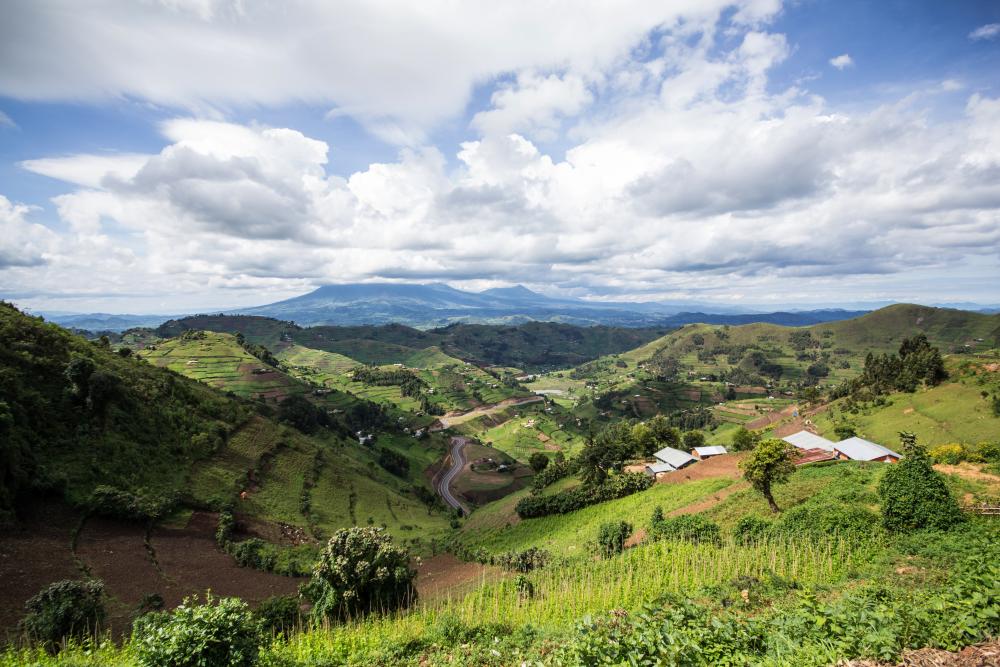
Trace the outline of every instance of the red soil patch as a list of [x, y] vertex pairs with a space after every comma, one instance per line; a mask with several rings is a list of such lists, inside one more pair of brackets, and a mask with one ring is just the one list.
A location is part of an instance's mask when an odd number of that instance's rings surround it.
[[[178, 605], [184, 597], [209, 590], [216, 596], [238, 596], [253, 604], [269, 596], [295, 593], [301, 580], [239, 567], [231, 557], [217, 548], [214, 539], [216, 515], [196, 512], [185, 529], [155, 528], [151, 534], [152, 555], [144, 543], [145, 529], [143, 525], [95, 517], [88, 520], [79, 534], [76, 556], [91, 575], [104, 581], [108, 597], [108, 626], [116, 633], [126, 632], [142, 598], [151, 593], [161, 594], [168, 608]], [[22, 530], [9, 531], [0, 536], [0, 580], [4, 585], [0, 597], [0, 627], [10, 627], [21, 617], [24, 601], [43, 587], [61, 579], [84, 578], [70, 549], [72, 532], [79, 519], [70, 509], [56, 502], [39, 507], [26, 519]]]
[[753, 430], [764, 428], [782, 420], [791, 417], [798, 409], [798, 405], [790, 405], [781, 410], [768, 413], [746, 424], [746, 429]]
[[442, 553], [420, 562], [417, 566], [417, 577], [415, 583], [420, 599], [427, 600], [447, 594], [456, 594], [462, 589], [471, 588], [486, 579], [492, 580], [500, 577], [499, 569], [475, 563], [471, 563], [462, 561], [450, 553]]
[[72, 534], [78, 520], [77, 514], [64, 505], [50, 501], [38, 501], [22, 511], [22, 521], [16, 528], [0, 530], [0, 639], [4, 638], [5, 631], [13, 640], [16, 624], [23, 616], [25, 602], [43, 587], [58, 580], [82, 578], [82, 574], [76, 565], [69, 548]]
[[732, 479], [741, 479], [741, 474], [738, 465], [744, 454], [739, 453], [716, 456], [698, 461], [682, 469], [669, 473], [659, 475], [658, 483], [680, 483], [709, 478], [724, 477]]

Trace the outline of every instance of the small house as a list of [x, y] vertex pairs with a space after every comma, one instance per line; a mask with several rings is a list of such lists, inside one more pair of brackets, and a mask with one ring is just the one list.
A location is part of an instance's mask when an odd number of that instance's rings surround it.
[[676, 469], [669, 464], [660, 462], [654, 464], [650, 464], [645, 467], [645, 473], [655, 480], [661, 474], [672, 472]]
[[837, 458], [841, 460], [872, 461], [880, 461], [890, 463], [895, 463], [900, 459], [901, 455], [885, 447], [858, 437], [852, 437], [834, 444], [834, 451]]
[[696, 447], [691, 450], [691, 454], [696, 458], [701, 460], [720, 455], [727, 454], [727, 449], [723, 446], [703, 446], [699, 447]]
[[671, 466], [672, 470], [678, 470], [696, 461], [695, 458], [686, 452], [670, 447], [666, 447], [654, 453], [654, 457], [659, 462]]
[[782, 440], [802, 450], [820, 449], [832, 452], [835, 446], [834, 442], [808, 431], [803, 430], [791, 435], [783, 437]]

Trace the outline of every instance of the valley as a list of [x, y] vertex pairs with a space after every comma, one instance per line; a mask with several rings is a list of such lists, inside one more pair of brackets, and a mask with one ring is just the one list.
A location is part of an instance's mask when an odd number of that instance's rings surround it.
[[[0, 620], [13, 640], [26, 599], [56, 579], [100, 578], [108, 601], [105, 631], [125, 633], [153, 600], [170, 610], [192, 593], [237, 596], [256, 606], [278, 597], [309, 604], [300, 592], [330, 536], [345, 528], [378, 528], [413, 557], [419, 601], [410, 611], [329, 629], [329, 641], [354, 645], [367, 635], [392, 644], [415, 642], [437, 655], [420, 637], [438, 632], [444, 618], [474, 633], [529, 626], [569, 650], [579, 644], [578, 619], [649, 607], [685, 594], [715, 614], [775, 620], [797, 612], [797, 589], [817, 590], [824, 604], [836, 605], [837, 594], [917, 563], [915, 573], [898, 575], [903, 589], [945, 580], [951, 546], [930, 554], [873, 527], [878, 525], [879, 486], [888, 464], [833, 460], [799, 467], [773, 493], [782, 513], [776, 516], [742, 473], [756, 443], [805, 430], [835, 442], [845, 432], [896, 448], [900, 431], [912, 432], [938, 462], [950, 492], [966, 504], [1000, 497], [1000, 475], [990, 447], [1000, 439], [1000, 317], [898, 304], [854, 319], [803, 326], [686, 324], [670, 331], [589, 331], [541, 323], [499, 328], [463, 325], [425, 332], [403, 326], [309, 327], [257, 316], [196, 316], [123, 332], [119, 340], [86, 340], [4, 305], [0, 325], [7, 372], [5, 461], [17, 461], [3, 488], [7, 530], [0, 537], [0, 575], [20, 582], [0, 599]], [[878, 354], [893, 354], [917, 335], [940, 352], [944, 378], [876, 391], [870, 383]], [[728, 453], [648, 478], [653, 452], [667, 444], [685, 451], [704, 445], [722, 445]], [[537, 516], [525, 513], [526, 503], [564, 503], [628, 478], [636, 488]], [[595, 557], [601, 529], [627, 523], [621, 554]], [[524, 645], [497, 639], [498, 665], [542, 649], [533, 638]], [[301, 646], [307, 633], [270, 648], [274, 656], [328, 648]], [[996, 544], [996, 525], [985, 518], [968, 529]], [[805, 652], [825, 640], [807, 633], [798, 636]], [[360, 650], [354, 660], [379, 660], [375, 645]], [[130, 664], [108, 647], [107, 664]]]

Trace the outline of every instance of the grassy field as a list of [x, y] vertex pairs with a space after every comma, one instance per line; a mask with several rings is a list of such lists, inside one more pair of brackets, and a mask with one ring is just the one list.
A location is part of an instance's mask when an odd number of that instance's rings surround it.
[[586, 543], [595, 540], [600, 523], [624, 518], [635, 523], [637, 528], [646, 522], [653, 507], [659, 505], [667, 513], [698, 501], [730, 485], [733, 481], [722, 477], [679, 484], [658, 484], [646, 491], [624, 498], [595, 505], [567, 514], [515, 521], [505, 510], [510, 507], [506, 499], [502, 508], [503, 516], [485, 516], [469, 522], [462, 534], [462, 544], [496, 553], [513, 550], [522, 550], [532, 546], [543, 548], [563, 557], [590, 557]]
[[[897, 442], [899, 431], [914, 432], [921, 443], [929, 447], [951, 443], [973, 444], [1000, 439], [1000, 419], [992, 410], [992, 395], [1000, 390], [1000, 373], [981, 373], [977, 375], [956, 376], [954, 380], [929, 389], [920, 389], [914, 393], [895, 393], [889, 397], [886, 405], [862, 407], [855, 412], [847, 410], [843, 399], [834, 402], [828, 410], [815, 416], [813, 420], [819, 432], [824, 436], [835, 439], [834, 428], [839, 424], [847, 423], [854, 426], [859, 435], [873, 441], [887, 444], [890, 448]], [[984, 399], [982, 391], [989, 392]]]

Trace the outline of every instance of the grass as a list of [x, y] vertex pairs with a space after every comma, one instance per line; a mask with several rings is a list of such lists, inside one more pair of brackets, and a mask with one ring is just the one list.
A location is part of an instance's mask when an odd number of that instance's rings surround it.
[[659, 505], [667, 513], [698, 501], [730, 485], [733, 480], [717, 478], [677, 484], [657, 484], [648, 490], [624, 498], [595, 505], [567, 514], [520, 520], [503, 510], [512, 509], [508, 502], [504, 503], [502, 514], [484, 517], [473, 516], [460, 538], [464, 545], [497, 553], [513, 550], [522, 550], [532, 546], [546, 549], [559, 556], [576, 557], [587, 555], [586, 542], [594, 540], [601, 522], [624, 519], [633, 523], [637, 529], [647, 522], [653, 507]]

